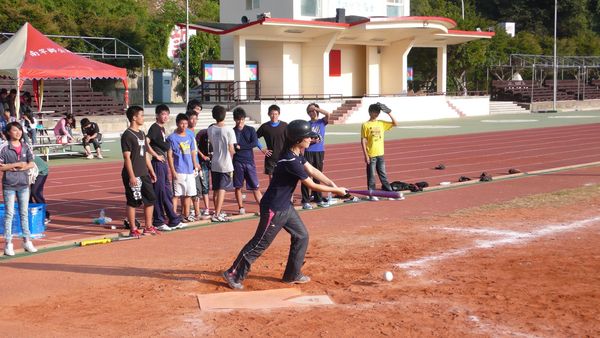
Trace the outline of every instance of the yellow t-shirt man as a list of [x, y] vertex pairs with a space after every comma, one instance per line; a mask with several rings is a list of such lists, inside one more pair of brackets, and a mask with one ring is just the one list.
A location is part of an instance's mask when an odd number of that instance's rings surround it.
[[368, 121], [362, 124], [361, 131], [361, 137], [367, 140], [367, 144], [366, 142], [367, 155], [371, 158], [384, 155], [384, 132], [393, 128], [393, 124], [390, 122], [378, 120], [373, 121]]

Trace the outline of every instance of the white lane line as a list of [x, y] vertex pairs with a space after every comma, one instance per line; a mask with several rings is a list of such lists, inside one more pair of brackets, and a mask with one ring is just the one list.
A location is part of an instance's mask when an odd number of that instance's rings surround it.
[[577, 115], [574, 115], [570, 116], [551, 116], [547, 118], [554, 119], [571, 119], [588, 118], [598, 118], [598, 116], [593, 116]]
[[521, 119], [503, 120], [493, 120], [489, 119], [491, 120], [482, 120], [479, 122], [486, 123], [516, 123], [533, 122], [537, 122], [540, 120], [534, 119]]
[[451, 125], [417, 125], [413, 126], [398, 126], [394, 128], [401, 129], [450, 129], [461, 128], [461, 126]]
[[490, 240], [480, 239], [475, 240], [474, 245], [456, 249], [400, 263], [396, 263], [394, 266], [400, 269], [406, 270], [409, 275], [414, 276], [419, 276], [432, 264], [441, 261], [460, 256], [465, 256], [473, 250], [489, 249], [511, 245], [521, 245], [536, 239], [571, 231], [590, 226], [600, 222], [600, 216], [590, 218], [569, 223], [555, 224], [548, 225], [538, 229], [527, 232], [517, 232], [500, 230], [478, 229], [442, 228], [442, 230], [470, 233], [480, 233], [497, 236], [502, 238]]

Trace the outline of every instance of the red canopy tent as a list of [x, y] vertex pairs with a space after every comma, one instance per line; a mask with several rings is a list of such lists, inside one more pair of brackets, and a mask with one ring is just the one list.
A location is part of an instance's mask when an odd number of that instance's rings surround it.
[[89, 79], [108, 78], [121, 79], [125, 88], [125, 105], [128, 101], [128, 90], [126, 69], [117, 67], [89, 59], [71, 52], [48, 38], [28, 23], [25, 23], [10, 39], [0, 45], [0, 76], [6, 76], [18, 80], [18, 90], [20, 90], [25, 80], [32, 80], [36, 99], [39, 97], [38, 106], [41, 110], [42, 98], [38, 96], [38, 84], [40, 80], [51, 79]]

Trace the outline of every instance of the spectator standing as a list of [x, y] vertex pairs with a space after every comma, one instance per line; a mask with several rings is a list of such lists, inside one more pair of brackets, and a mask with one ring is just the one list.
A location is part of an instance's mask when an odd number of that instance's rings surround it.
[[[44, 188], [49, 172], [49, 168], [46, 162], [39, 156], [34, 156], [34, 164], [37, 168], [38, 174], [34, 182], [30, 188], [30, 203], [34, 203], [47, 204], [44, 195]], [[46, 205], [45, 224], [50, 223], [50, 213]]]
[[[200, 208], [200, 199], [202, 196], [202, 175], [203, 173], [200, 167], [198, 166], [198, 170], [194, 172], [196, 189], [196, 194], [192, 196], [192, 204], [193, 208], [190, 212], [192, 216], [196, 219], [200, 219], [202, 215]], [[197, 123], [199, 111], [201, 111], [201, 107], [197, 106], [195, 110], [187, 110], [186, 114], [188, 118], [188, 126], [187, 131], [194, 141], [196, 138], [195, 128]], [[196, 152], [196, 164], [197, 162], [199, 165], [200, 157]], [[197, 143], [196, 146], [197, 149]]]
[[231, 221], [222, 212], [226, 189], [232, 188], [232, 172], [234, 171], [232, 159], [234, 152], [235, 134], [232, 128], [227, 128], [224, 121], [226, 114], [225, 108], [219, 105], [215, 105], [212, 110], [212, 115], [216, 123], [209, 127], [207, 132], [209, 141], [213, 147], [213, 154], [211, 162], [211, 171], [213, 190], [213, 198], [215, 211], [211, 221], [216, 222], [224, 222]]
[[142, 107], [138, 106], [130, 106], [125, 113], [130, 124], [128, 129], [124, 131], [121, 137], [121, 145], [124, 161], [124, 166], [122, 172], [122, 179], [125, 190], [127, 209], [127, 217], [130, 228], [130, 236], [140, 237], [142, 233], [136, 226], [135, 216], [136, 208], [143, 205], [145, 223], [144, 230], [144, 234], [158, 234], [157, 230], [152, 224], [153, 206], [156, 199], [153, 188], [153, 183], [156, 182], [156, 176], [151, 164], [150, 158], [146, 156], [147, 146], [146, 137], [143, 131], [140, 130], [144, 123], [144, 112]]
[[212, 152], [212, 147], [208, 139], [208, 134], [207, 129], [201, 129], [196, 136], [196, 141], [198, 149], [198, 153], [200, 168], [201, 175], [199, 175], [201, 179], [201, 193], [204, 206], [204, 210], [202, 210], [202, 216], [206, 217], [210, 216], [209, 189], [210, 191], [210, 178], [211, 174], [210, 171]]
[[[377, 172], [382, 185], [382, 190], [393, 191], [388, 181], [386, 171], [384, 157], [384, 133], [398, 124], [394, 118], [389, 108], [383, 104], [379, 103], [375, 103], [370, 105], [368, 110], [370, 118], [367, 122], [363, 123], [361, 127], [361, 142], [364, 158], [366, 164], [367, 178], [367, 185], [369, 190], [376, 190], [375, 179], [375, 172]], [[377, 119], [382, 110], [390, 116], [392, 122], [383, 121]], [[377, 201], [377, 197], [371, 195], [370, 200]]]
[[16, 107], [17, 93], [16, 89], [11, 89], [7, 97], [7, 103], [9, 112], [11, 117], [16, 118]]
[[268, 109], [268, 113], [270, 121], [262, 124], [257, 131], [258, 138], [264, 137], [267, 147], [268, 148], [262, 152], [265, 154], [264, 168], [265, 172], [271, 180], [274, 169], [285, 144], [285, 134], [287, 123], [279, 120], [280, 114], [280, 108], [276, 105], [271, 105]]
[[[321, 108], [315, 103], [310, 103], [306, 109], [310, 119], [309, 123], [313, 132], [318, 135], [304, 153], [304, 157], [308, 163], [323, 173], [324, 157], [324, 151], [325, 131], [330, 115], [330, 113]], [[303, 209], [312, 209], [310, 202], [311, 193], [318, 206], [323, 207], [328, 207], [330, 202], [324, 200], [321, 192], [317, 191], [312, 192], [306, 185], [301, 185], [302, 201], [302, 205]], [[323, 118], [318, 119], [319, 114], [324, 114]], [[320, 183], [316, 178], [315, 183]]]
[[0, 112], [5, 112], [3, 111], [8, 110], [8, 98], [7, 100], [8, 95], [8, 91], [6, 88], [2, 88], [1, 90], [0, 88]]
[[235, 153], [233, 156], [233, 165], [234, 169], [233, 176], [233, 185], [235, 189], [235, 195], [239, 210], [239, 214], [245, 214], [245, 209], [243, 205], [242, 188], [245, 180], [246, 184], [246, 189], [252, 192], [258, 205], [262, 197], [259, 187], [259, 181], [257, 175], [253, 151], [255, 147], [261, 148], [258, 139], [256, 131], [253, 127], [245, 125], [246, 113], [243, 108], [239, 107], [233, 110], [233, 116], [235, 123], [234, 131], [236, 138], [236, 142], [234, 147]]
[[23, 247], [27, 252], [38, 252], [31, 240], [28, 218], [29, 200], [29, 181], [28, 170], [33, 167], [34, 154], [28, 144], [22, 140], [23, 132], [22, 126], [17, 122], [11, 122], [7, 124], [6, 133], [7, 142], [0, 145], [0, 170], [4, 173], [2, 181], [2, 188], [5, 208], [4, 229], [5, 245], [4, 254], [8, 256], [15, 256], [12, 240], [12, 225], [14, 214], [15, 197], [19, 205], [20, 219], [24, 242]]
[[195, 218], [190, 213], [190, 209], [191, 197], [196, 194], [195, 174], [199, 167], [196, 161], [197, 153], [196, 145], [194, 137], [189, 134], [187, 129], [188, 123], [188, 116], [182, 113], [177, 115], [176, 120], [177, 129], [172, 134], [168, 136], [167, 140], [170, 144], [170, 148], [168, 154], [169, 167], [173, 178], [173, 185], [174, 195], [173, 204], [174, 210], [177, 210], [177, 199], [182, 198], [182, 214], [184, 222], [194, 222]]
[[93, 159], [94, 157], [91, 151], [90, 147], [90, 143], [93, 144], [95, 150], [97, 154], [98, 159], [103, 159], [101, 148], [102, 135], [100, 132], [99, 127], [96, 122], [92, 122], [86, 118], [81, 119], [82, 142], [87, 159]]
[[155, 108], [156, 118], [156, 122], [151, 125], [147, 135], [148, 151], [152, 156], [151, 164], [156, 176], [156, 181], [153, 186], [156, 199], [154, 204], [153, 219], [153, 226], [162, 231], [168, 231], [183, 227], [181, 216], [177, 214], [173, 206], [173, 199], [172, 186], [169, 177], [169, 166], [167, 163], [168, 152], [170, 149], [170, 144], [167, 140], [165, 126], [169, 119], [170, 111], [166, 105], [159, 105]]

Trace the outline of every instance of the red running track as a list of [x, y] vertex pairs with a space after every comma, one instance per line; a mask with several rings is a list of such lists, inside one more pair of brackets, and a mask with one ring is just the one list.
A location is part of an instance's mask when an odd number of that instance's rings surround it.
[[[385, 154], [388, 177], [390, 181], [399, 180], [407, 182], [426, 181], [433, 185], [443, 181], [457, 181], [459, 176], [478, 177], [481, 172], [485, 171], [492, 175], [507, 174], [508, 168], [516, 168], [522, 171], [530, 171], [595, 162], [600, 154], [600, 124], [583, 125], [438, 137], [386, 141]], [[102, 208], [119, 224], [124, 215], [124, 195], [120, 176], [122, 165], [121, 161], [106, 163], [70, 165], [52, 167], [45, 189], [45, 194], [53, 220], [40, 244], [73, 241], [83, 238], [115, 232], [90, 223]], [[365, 167], [359, 142], [326, 146], [325, 173], [340, 186], [355, 189], [364, 189], [366, 185]], [[227, 193], [224, 210], [229, 213], [237, 213], [237, 206], [232, 193]], [[247, 212], [257, 211], [257, 206], [249, 192], [245, 205]], [[257, 152], [257, 165], [259, 174], [263, 171], [263, 153]], [[268, 184], [266, 175], [260, 175], [260, 182], [263, 191]], [[440, 163], [446, 164], [446, 170], [433, 170]]]

